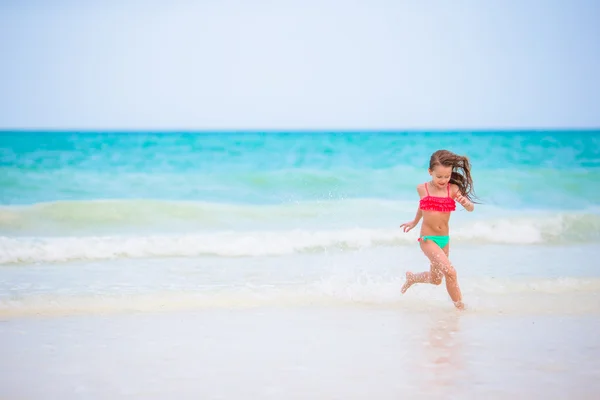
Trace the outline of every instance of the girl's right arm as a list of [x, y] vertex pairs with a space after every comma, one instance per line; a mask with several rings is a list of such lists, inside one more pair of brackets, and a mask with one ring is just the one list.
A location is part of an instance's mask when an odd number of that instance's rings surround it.
[[422, 211], [419, 207], [416, 213], [414, 221], [413, 220], [415, 227], [418, 224], [421, 219], [423, 214]]
[[400, 227], [403, 228], [404, 232], [407, 232], [417, 226], [422, 216], [422, 211], [419, 207], [415, 216], [414, 220], [401, 224]]
[[[418, 194], [420, 199], [424, 197], [426, 193], [425, 189], [423, 184], [418, 184], [416, 188]], [[414, 220], [415, 227], [418, 224], [422, 217], [423, 213], [419, 205]]]
[[[418, 207], [414, 220], [405, 223], [400, 226], [404, 228], [404, 232], [408, 232], [416, 226], [417, 226], [421, 219], [423, 214], [422, 210]], [[417, 186], [417, 191], [419, 195], [419, 198], [422, 198], [424, 194], [424, 189], [421, 188], [421, 184]]]

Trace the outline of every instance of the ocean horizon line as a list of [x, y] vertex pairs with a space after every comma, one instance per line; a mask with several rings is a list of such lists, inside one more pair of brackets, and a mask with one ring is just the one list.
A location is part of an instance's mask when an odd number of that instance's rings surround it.
[[163, 129], [157, 128], [51, 128], [0, 128], [0, 135], [14, 133], [45, 133], [50, 134], [54, 133], [103, 134], [123, 134], [134, 133], [157, 134], [237, 134], [241, 133], [258, 134], [330, 134], [334, 133], [353, 134], [424, 134], [428, 133], [451, 134], [487, 134], [510, 133], [545, 134], [549, 133], [560, 134], [577, 132], [578, 133], [600, 133], [600, 126], [583, 128], [579, 127], [535, 127], [487, 128], [387, 128], [383, 129], [371, 128], [267, 128], [218, 128], [213, 129], [205, 128], [167, 128]]

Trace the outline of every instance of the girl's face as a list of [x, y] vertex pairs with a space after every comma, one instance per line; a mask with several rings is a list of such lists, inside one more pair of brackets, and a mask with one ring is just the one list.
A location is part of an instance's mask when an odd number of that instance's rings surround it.
[[449, 166], [448, 167], [440, 165], [436, 165], [433, 170], [429, 170], [429, 174], [432, 176], [432, 180], [434, 185], [440, 188], [445, 188], [448, 183], [450, 179], [453, 167]]

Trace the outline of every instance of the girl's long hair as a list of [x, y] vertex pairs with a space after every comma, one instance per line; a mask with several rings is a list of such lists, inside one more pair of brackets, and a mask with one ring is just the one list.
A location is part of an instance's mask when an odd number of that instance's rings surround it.
[[459, 188], [462, 194], [473, 203], [478, 203], [473, 200], [477, 198], [474, 192], [473, 181], [471, 175], [471, 165], [467, 157], [458, 155], [447, 150], [438, 150], [430, 157], [430, 170], [433, 170], [436, 165], [441, 165], [447, 167], [452, 167], [452, 171], [450, 179], [450, 183], [456, 184]]

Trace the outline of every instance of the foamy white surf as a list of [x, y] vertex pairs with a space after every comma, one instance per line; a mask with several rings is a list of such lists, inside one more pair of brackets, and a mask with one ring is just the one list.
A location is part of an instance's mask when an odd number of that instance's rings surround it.
[[[404, 280], [397, 278], [369, 277], [347, 279], [334, 276], [307, 283], [247, 284], [236, 286], [203, 285], [191, 290], [162, 290], [136, 294], [112, 291], [87, 295], [75, 294], [39, 294], [22, 296], [0, 297], [0, 315], [4, 317], [139, 312], [160, 312], [182, 310], [217, 309], [238, 309], [264, 307], [328, 307], [337, 306], [348, 307], [363, 306], [388, 309], [392, 308], [402, 312], [421, 312], [430, 310], [451, 308], [444, 286], [418, 285], [412, 288], [408, 295], [402, 296], [399, 291]], [[487, 278], [467, 278], [461, 280], [462, 290], [471, 311], [483, 313], [505, 312], [515, 314], [527, 313], [540, 314], [576, 314], [585, 313], [600, 314], [600, 304], [597, 300], [600, 293], [600, 278], [568, 278], [511, 280], [507, 279], [491, 280]]]
[[[6, 267], [0, 285], [0, 314], [6, 317], [52, 315], [144, 312], [209, 309], [219, 310], [269, 307], [284, 308], [326, 307], [393, 309], [399, 312], [425, 312], [432, 310], [453, 308], [444, 285], [415, 285], [404, 295], [400, 294], [405, 271], [425, 271], [430, 267], [419, 248], [374, 248], [360, 252], [290, 255], [281, 257], [236, 259], [223, 257], [155, 259], [74, 262], [51, 266], [46, 264]], [[486, 314], [499, 312], [517, 314], [600, 314], [600, 283], [593, 260], [600, 255], [594, 246], [548, 247], [483, 245], [479, 246], [461, 246], [452, 259], [459, 273], [459, 279], [465, 300], [471, 311]]]
[[[415, 245], [418, 235], [418, 228], [406, 234], [399, 229], [292, 229], [284, 230], [240, 231], [217, 231], [192, 234], [170, 234], [52, 237], [0, 237], [0, 264], [129, 258], [199, 256], [242, 257], [277, 256], [298, 253], [340, 251], [353, 251], [375, 247]], [[485, 220], [464, 223], [451, 231], [451, 243], [474, 244], [551, 245], [594, 242], [600, 239], [600, 216], [595, 214], [572, 214], [565, 214]]]

